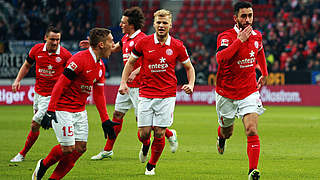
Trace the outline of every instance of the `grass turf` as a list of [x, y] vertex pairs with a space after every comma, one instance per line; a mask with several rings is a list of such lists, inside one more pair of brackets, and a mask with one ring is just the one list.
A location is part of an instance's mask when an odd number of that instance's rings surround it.
[[[138, 155], [141, 145], [137, 138], [137, 129], [134, 114], [132, 110], [127, 113], [122, 130], [114, 147], [114, 154], [113, 159], [106, 159], [99, 161], [91, 161], [90, 157], [97, 154], [104, 146], [105, 142], [98, 113], [94, 106], [87, 106], [89, 121], [89, 135], [87, 151], [78, 161], [72, 171], [66, 175], [64, 179], [75, 179], [80, 180], [91, 179], [95, 180], [102, 179], [208, 179], [220, 180], [225, 179], [236, 180], [247, 179], [248, 163], [246, 152], [246, 139], [241, 121], [236, 119], [234, 132], [232, 138], [228, 140], [224, 155], [218, 155], [215, 145], [216, 141], [217, 117], [214, 106], [177, 106], [175, 110], [173, 128], [177, 130], [179, 143], [179, 150], [174, 154], [170, 152], [169, 144], [166, 140], [166, 146], [156, 168], [156, 175], [152, 177], [144, 176], [145, 165], [139, 162]], [[319, 136], [320, 124], [320, 107], [266, 107], [267, 111], [259, 118], [259, 132], [261, 143], [261, 151], [259, 165], [261, 173], [261, 179], [294, 180], [320, 179], [319, 171], [320, 157], [320, 140]], [[39, 138], [27, 155], [25, 161], [21, 163], [12, 163], [8, 161], [21, 150], [25, 142], [26, 137], [30, 129], [30, 124], [32, 116], [32, 106], [0, 106], [1, 117], [0, 121], [1, 125], [0, 130], [1, 141], [0, 156], [0, 179], [30, 179], [38, 160], [45, 157], [57, 142], [53, 129], [46, 131], [41, 129]], [[52, 166], [47, 172], [44, 179], [48, 179], [54, 168]], [[108, 106], [109, 113], [112, 117], [113, 106]]]

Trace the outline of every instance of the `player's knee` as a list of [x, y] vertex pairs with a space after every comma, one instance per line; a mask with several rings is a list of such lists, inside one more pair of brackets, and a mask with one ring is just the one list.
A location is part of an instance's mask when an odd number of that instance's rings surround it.
[[158, 138], [162, 138], [165, 134], [165, 129], [163, 128], [156, 128], [155, 126], [154, 131], [154, 137]]
[[61, 146], [61, 147], [63, 154], [68, 154], [72, 153], [75, 149], [75, 147], [73, 146]]
[[80, 147], [75, 149], [77, 150], [75, 151], [78, 151], [80, 153], [85, 153], [87, 149], [86, 147]]
[[124, 116], [126, 114], [118, 111], [114, 111], [113, 116], [114, 118], [118, 119], [122, 119]]
[[35, 132], [39, 131], [40, 127], [40, 124], [36, 123], [38, 122], [32, 121], [31, 126], [32, 133], [33, 132]]
[[233, 125], [231, 126], [222, 128], [221, 131], [221, 132], [225, 139], [228, 139], [232, 136], [233, 132]]
[[246, 135], [248, 136], [252, 136], [257, 135], [257, 128], [255, 126], [251, 125], [252, 126], [248, 126], [246, 129]]
[[150, 134], [146, 133], [140, 133], [140, 136], [142, 141], [147, 140], [150, 138]]
[[232, 135], [233, 134], [230, 130], [228, 133], [227, 131], [224, 135], [225, 139], [229, 139]]

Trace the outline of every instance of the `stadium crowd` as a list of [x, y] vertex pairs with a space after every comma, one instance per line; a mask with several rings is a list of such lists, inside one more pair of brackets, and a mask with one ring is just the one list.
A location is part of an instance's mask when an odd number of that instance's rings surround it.
[[[263, 34], [266, 57], [269, 71], [273, 72], [284, 71], [295, 71], [320, 70], [320, 28], [319, 24], [320, 12], [320, 2], [312, 0], [306, 1], [293, 0], [279, 1], [272, 1], [253, 1], [253, 3], [271, 3], [275, 9], [271, 9], [274, 15], [273, 17], [263, 17], [254, 19], [254, 27], [258, 29]], [[193, 63], [197, 72], [201, 72], [205, 75], [217, 72], [217, 64], [215, 58], [217, 32], [207, 32], [201, 34], [201, 43], [197, 45], [193, 49], [189, 49]]]
[[[282, 1], [264, 0], [253, 0], [254, 7], [258, 4], [272, 4], [273, 8], [268, 11], [273, 11], [273, 16], [254, 18], [254, 27], [263, 33], [265, 51], [269, 70], [273, 72], [282, 71], [291, 71], [320, 70], [320, 28], [319, 24], [320, 12], [320, 2], [313, 0], [286, 0]], [[95, 26], [98, 12], [95, 7], [95, 0], [83, 1], [85, 0], [49, 1], [32, 0], [27, 2], [22, 0], [6, 0], [0, 7], [3, 15], [0, 19], [0, 41], [15, 40], [35, 40], [42, 39], [45, 29], [49, 23], [55, 22], [62, 31], [64, 35], [62, 40], [80, 40], [86, 38], [88, 30]], [[217, 32], [211, 29], [202, 33], [198, 31], [199, 36], [198, 43], [194, 46], [187, 47], [194, 66], [197, 72], [201, 72], [205, 76], [211, 73], [216, 73], [217, 69], [217, 64], [215, 58]], [[178, 72], [182, 66], [177, 66]]]
[[62, 30], [64, 36], [64, 40], [77, 40], [86, 38], [88, 32], [95, 24], [98, 13], [94, 5], [94, 0], [71, 0], [65, 1], [61, 0], [53, 1], [32, 0], [28, 1], [18, 0], [7, 0], [1, 3], [1, 11], [4, 18], [0, 18], [0, 40], [34, 40], [43, 39], [43, 35], [46, 29], [49, 24], [56, 24], [57, 27]]

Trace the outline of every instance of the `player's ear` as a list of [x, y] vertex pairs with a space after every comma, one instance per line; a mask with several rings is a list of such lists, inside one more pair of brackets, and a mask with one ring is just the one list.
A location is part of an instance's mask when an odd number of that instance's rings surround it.
[[47, 35], [45, 35], [44, 38], [45, 41], [47, 41]]
[[103, 49], [105, 45], [103, 42], [99, 42], [98, 45], [99, 48]]
[[233, 15], [234, 22], [237, 23], [237, 16], [235, 15]]

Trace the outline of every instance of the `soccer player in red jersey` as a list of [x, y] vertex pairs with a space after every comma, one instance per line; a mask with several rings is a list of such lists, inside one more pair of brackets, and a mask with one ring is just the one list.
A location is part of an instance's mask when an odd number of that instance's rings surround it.
[[[121, 41], [115, 44], [115, 48], [112, 49], [112, 52], [118, 52], [122, 49], [123, 58], [123, 62], [125, 66], [131, 53], [135, 45], [138, 41], [146, 36], [145, 33], [141, 32], [141, 29], [144, 23], [144, 16], [141, 8], [137, 7], [132, 7], [125, 10], [122, 17], [120, 24], [123, 33], [125, 34], [121, 40]], [[140, 81], [139, 83], [140, 59], [135, 63], [133, 72], [129, 75], [128, 84], [129, 90], [128, 94], [121, 95], [119, 92], [117, 95], [115, 105], [115, 109], [112, 121], [120, 123], [121, 124], [113, 127], [117, 136], [122, 129], [123, 119], [127, 111], [133, 107], [135, 111], [135, 115], [137, 116], [139, 89]], [[105, 146], [101, 152], [96, 155], [91, 157], [92, 160], [100, 160], [104, 158], [108, 158], [112, 157], [113, 153], [113, 147], [116, 139], [112, 139], [108, 138]], [[176, 152], [178, 145], [176, 134], [175, 130], [166, 129], [166, 137], [168, 138], [172, 153]], [[145, 162], [146, 160], [145, 156], [139, 156], [141, 162]], [[148, 141], [149, 143], [145, 145], [145, 148], [149, 149], [150, 141]]]
[[36, 79], [35, 88], [33, 110], [34, 108], [34, 115], [32, 119], [31, 125], [31, 129], [27, 137], [25, 144], [23, 148], [14, 158], [9, 161], [14, 162], [19, 162], [23, 161], [27, 153], [31, 148], [36, 141], [39, 135], [40, 124], [42, 119], [44, 115], [47, 110], [52, 90], [54, 85], [62, 73], [65, 66], [69, 58], [72, 56], [70, 52], [64, 48], [60, 46], [61, 32], [57, 28], [53, 26], [49, 26], [46, 32], [44, 39], [47, 43], [40, 43], [32, 47], [13, 84], [12, 85], [12, 91], [15, 92], [20, 89], [20, 82], [25, 76], [29, 71], [33, 63], [36, 63]]
[[[182, 63], [186, 70], [189, 83], [182, 86], [182, 88], [187, 94], [191, 94], [193, 92], [195, 77], [195, 72], [188, 55], [185, 47], [182, 42], [170, 36], [169, 31], [172, 26], [172, 15], [170, 11], [162, 9], [155, 12], [154, 15], [154, 26], [156, 33], [148, 36], [140, 40], [135, 46], [128, 61], [125, 66], [123, 72], [119, 92], [122, 94], [128, 93], [129, 89], [127, 85], [128, 78], [134, 67], [135, 62], [141, 57], [140, 80], [138, 114], [138, 130], [140, 135], [139, 139], [144, 145], [149, 141], [152, 129], [154, 132], [154, 139], [151, 146], [151, 156], [146, 168], [145, 175], [155, 175], [155, 166], [160, 157], [165, 145], [165, 140], [164, 136], [167, 127], [171, 126], [173, 122], [173, 115], [176, 97], [177, 80], [175, 74], [175, 68], [177, 61]], [[145, 150], [143, 147], [139, 153], [143, 155]]]
[[[252, 29], [253, 17], [252, 3], [243, 1], [237, 2], [234, 6], [234, 18], [235, 24], [234, 28], [230, 29], [219, 34], [217, 44], [218, 49], [216, 55], [217, 61], [219, 65], [218, 67], [216, 87], [216, 107], [219, 125], [218, 132], [217, 149], [220, 154], [224, 154], [225, 141], [232, 135], [235, 117], [241, 118], [244, 125], [247, 138], [247, 152], [249, 160], [249, 179], [259, 179], [260, 173], [257, 168], [260, 151], [260, 142], [257, 130], [258, 118], [264, 111], [260, 97], [259, 90], [266, 82], [268, 74], [262, 40], [262, 36], [260, 32]], [[256, 60], [261, 68], [262, 75], [257, 82], [255, 72]]]
[[42, 179], [47, 169], [54, 164], [59, 161], [50, 179], [60, 179], [66, 175], [73, 167], [78, 158], [86, 151], [86, 144], [88, 136], [88, 125], [87, 114], [85, 107], [87, 98], [93, 89], [93, 98], [100, 115], [105, 136], [111, 138], [115, 138], [113, 126], [117, 124], [110, 121], [108, 116], [104, 94], [105, 68], [101, 58], [107, 58], [111, 53], [111, 49], [114, 45], [113, 38], [110, 30], [102, 28], [94, 28], [90, 30], [90, 48], [76, 54], [70, 58], [66, 67], [53, 89], [48, 109], [40, 125], [45, 129], [53, 128], [56, 134], [57, 139], [60, 144], [53, 147], [51, 151], [46, 158], [38, 161], [36, 168], [31, 179]]

